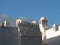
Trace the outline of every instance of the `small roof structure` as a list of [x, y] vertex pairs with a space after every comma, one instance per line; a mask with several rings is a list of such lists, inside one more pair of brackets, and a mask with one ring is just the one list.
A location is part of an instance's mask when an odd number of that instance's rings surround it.
[[46, 17], [43, 16], [43, 18], [42, 16], [40, 20], [47, 20]]

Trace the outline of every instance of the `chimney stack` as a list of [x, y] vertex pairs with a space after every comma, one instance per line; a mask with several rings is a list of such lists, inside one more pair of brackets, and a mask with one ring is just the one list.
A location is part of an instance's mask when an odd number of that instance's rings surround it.
[[3, 27], [9, 27], [9, 22], [5, 20], [1, 25]]

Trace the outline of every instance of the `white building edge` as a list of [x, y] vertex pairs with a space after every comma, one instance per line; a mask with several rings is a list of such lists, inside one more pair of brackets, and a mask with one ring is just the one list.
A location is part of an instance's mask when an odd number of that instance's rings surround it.
[[[39, 23], [40, 29], [43, 34], [44, 30], [46, 30], [46, 39], [52, 38], [60, 35], [60, 26], [56, 24], [53, 24], [51, 28], [48, 28], [48, 24], [47, 24], [48, 22], [47, 22], [47, 19], [45, 17], [41, 17], [41, 19], [40, 19], [40, 23]], [[45, 21], [45, 22], [42, 22], [42, 21]], [[42, 23], [41, 22], [42, 22]]]
[[53, 24], [51, 28], [48, 28], [48, 19], [47, 21], [46, 17], [41, 17], [41, 19], [39, 21], [39, 27], [42, 34], [42, 39], [44, 44], [46, 44], [46, 40], [60, 36], [60, 25], [54, 24]]

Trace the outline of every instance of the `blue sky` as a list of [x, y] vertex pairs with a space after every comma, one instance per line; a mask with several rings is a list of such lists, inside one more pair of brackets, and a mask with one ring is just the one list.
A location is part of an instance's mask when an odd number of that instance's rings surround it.
[[60, 0], [0, 0], [0, 15], [6, 15], [12, 18], [21, 17], [26, 17], [24, 18], [35, 20], [33, 19], [38, 20], [42, 17], [40, 16], [44, 16], [48, 19], [48, 23], [50, 26], [55, 23], [58, 24], [60, 24]]

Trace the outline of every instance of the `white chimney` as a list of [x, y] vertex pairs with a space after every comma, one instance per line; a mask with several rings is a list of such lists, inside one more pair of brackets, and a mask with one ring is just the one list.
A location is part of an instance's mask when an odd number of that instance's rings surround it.
[[38, 24], [38, 22], [34, 20], [33, 22], [32, 20], [32, 24]]
[[53, 30], [58, 31], [59, 27], [57, 24], [53, 24]]
[[17, 19], [16, 22], [16, 26], [18, 26], [18, 24], [23, 22], [23, 20], [21, 19]]
[[4, 27], [8, 27], [9, 26], [9, 22], [5, 20], [4, 23]]

